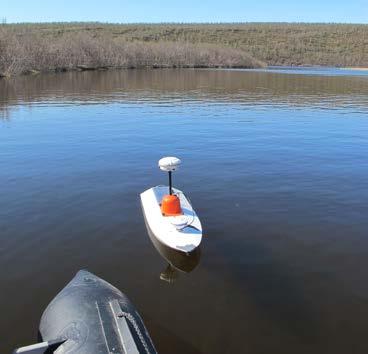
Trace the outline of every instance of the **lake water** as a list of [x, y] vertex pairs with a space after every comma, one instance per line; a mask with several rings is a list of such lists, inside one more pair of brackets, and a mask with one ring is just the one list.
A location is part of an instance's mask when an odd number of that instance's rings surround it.
[[[289, 70], [145, 70], [69, 73], [22, 77], [0, 81], [0, 352], [8, 354], [14, 347], [34, 343], [42, 311], [79, 269], [85, 268], [113, 284], [129, 296], [140, 312], [159, 353], [239, 353], [308, 354], [368, 353], [368, 73], [334, 70]], [[146, 231], [138, 194], [151, 186], [167, 182], [167, 176], [157, 169], [157, 160], [164, 155], [179, 156], [183, 162], [181, 170], [174, 174], [174, 185], [187, 193], [200, 216], [205, 233], [199, 259], [190, 273], [177, 272], [175, 282], [169, 283], [161, 279], [167, 263], [155, 249]]]

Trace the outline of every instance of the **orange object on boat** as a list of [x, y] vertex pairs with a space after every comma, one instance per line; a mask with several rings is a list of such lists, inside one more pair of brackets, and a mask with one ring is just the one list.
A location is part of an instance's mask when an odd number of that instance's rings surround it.
[[179, 198], [175, 195], [165, 195], [162, 200], [161, 209], [162, 214], [165, 216], [175, 216], [182, 215], [182, 212]]

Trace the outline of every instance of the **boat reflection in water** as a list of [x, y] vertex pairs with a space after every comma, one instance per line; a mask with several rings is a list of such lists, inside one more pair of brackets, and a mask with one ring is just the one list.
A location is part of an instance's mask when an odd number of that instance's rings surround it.
[[168, 263], [165, 269], [160, 273], [160, 279], [169, 283], [174, 283], [178, 279], [180, 272], [189, 273], [195, 269], [200, 262], [201, 252], [200, 247], [198, 247], [193, 251], [189, 253], [180, 252], [169, 247], [165, 245], [156, 238], [152, 232], [146, 221], [145, 222], [146, 228], [149, 236], [154, 246], [158, 252]]

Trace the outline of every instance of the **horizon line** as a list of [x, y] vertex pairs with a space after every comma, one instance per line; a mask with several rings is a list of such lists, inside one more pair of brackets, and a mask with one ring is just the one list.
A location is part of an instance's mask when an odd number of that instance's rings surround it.
[[2, 25], [6, 25], [39, 24], [92, 24], [115, 25], [241, 25], [264, 24], [275, 24], [306, 25], [360, 25], [367, 26], [368, 22], [366, 23], [356, 22], [314, 22], [292, 21], [245, 21], [223, 22], [157, 22], [120, 22], [90, 21], [49, 21], [31, 22], [27, 21], [19, 22], [7, 22], [5, 17], [3, 21]]

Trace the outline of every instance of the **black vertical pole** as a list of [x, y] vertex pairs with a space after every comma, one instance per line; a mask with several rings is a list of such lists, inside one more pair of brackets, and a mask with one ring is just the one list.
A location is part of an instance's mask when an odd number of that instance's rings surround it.
[[169, 192], [171, 196], [172, 194], [172, 171], [167, 172], [169, 173]]

